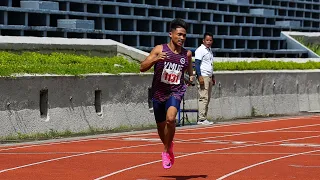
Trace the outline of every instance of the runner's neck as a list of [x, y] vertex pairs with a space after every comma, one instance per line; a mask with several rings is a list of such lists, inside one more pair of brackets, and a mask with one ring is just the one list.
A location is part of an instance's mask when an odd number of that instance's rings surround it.
[[174, 53], [176, 54], [180, 54], [181, 52], [181, 50], [182, 48], [178, 46], [174, 45], [172, 41], [169, 41], [171, 42], [167, 44], [169, 49]]

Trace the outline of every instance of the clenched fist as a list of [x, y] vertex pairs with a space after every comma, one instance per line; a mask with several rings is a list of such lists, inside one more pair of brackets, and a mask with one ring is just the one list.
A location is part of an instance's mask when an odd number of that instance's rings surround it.
[[167, 56], [165, 52], [162, 52], [158, 54], [156, 58], [158, 60], [156, 61], [163, 60], [166, 58], [167, 58]]

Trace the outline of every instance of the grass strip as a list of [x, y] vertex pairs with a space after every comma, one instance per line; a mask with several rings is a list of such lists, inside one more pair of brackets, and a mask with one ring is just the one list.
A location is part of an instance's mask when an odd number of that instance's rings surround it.
[[[121, 56], [109, 57], [95, 57], [80, 55], [61, 53], [42, 54], [35, 52], [26, 52], [20, 53], [6, 52], [2, 51], [0, 54], [0, 76], [14, 76], [17, 74], [46, 74], [69, 75], [79, 75], [97, 73], [108, 73], [112, 74], [125, 73], [140, 73], [140, 64], [136, 62], [131, 62]], [[297, 70], [316, 69], [320, 69], [320, 62], [310, 61], [305, 63], [276, 61], [261, 60], [259, 61], [255, 61], [249, 62], [245, 61], [235, 62], [215, 62], [214, 67], [215, 71], [251, 70]], [[153, 72], [153, 68], [152, 68], [147, 72]]]

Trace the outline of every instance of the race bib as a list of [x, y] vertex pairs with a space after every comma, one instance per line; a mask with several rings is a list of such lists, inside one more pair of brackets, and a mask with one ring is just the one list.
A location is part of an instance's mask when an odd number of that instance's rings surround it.
[[161, 78], [161, 82], [168, 84], [180, 84], [181, 75], [182, 75], [181, 71], [176, 70], [164, 69], [163, 70]]

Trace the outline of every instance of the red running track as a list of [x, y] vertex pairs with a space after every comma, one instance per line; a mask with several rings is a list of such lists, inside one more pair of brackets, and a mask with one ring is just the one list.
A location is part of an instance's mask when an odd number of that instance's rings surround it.
[[190, 126], [177, 129], [174, 148], [176, 159], [174, 166], [168, 170], [163, 170], [161, 162], [161, 152], [163, 147], [155, 131], [147, 131], [116, 135], [108, 135], [91, 138], [83, 138], [76, 140], [66, 140], [58, 142], [47, 142], [32, 144], [5, 146], [0, 146], [0, 179], [47, 179], [70, 179], [85, 180], [89, 179], [144, 180], [172, 180], [215, 179], [219, 180], [226, 179], [241, 179], [252, 180], [263, 179], [282, 180], [291, 179], [318, 180], [320, 176], [320, 116], [301, 117], [274, 119], [245, 122], [236, 122], [206, 126]]

